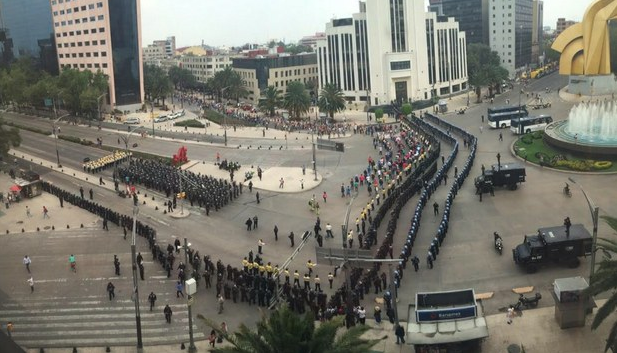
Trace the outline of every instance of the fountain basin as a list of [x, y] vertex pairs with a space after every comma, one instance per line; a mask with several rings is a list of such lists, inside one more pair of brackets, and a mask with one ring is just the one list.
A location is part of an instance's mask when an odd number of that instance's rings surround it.
[[597, 136], [592, 134], [576, 133], [570, 130], [568, 119], [551, 123], [545, 129], [543, 138], [546, 143], [557, 148], [566, 150], [576, 155], [591, 159], [613, 159], [617, 158], [617, 135], [609, 136]]

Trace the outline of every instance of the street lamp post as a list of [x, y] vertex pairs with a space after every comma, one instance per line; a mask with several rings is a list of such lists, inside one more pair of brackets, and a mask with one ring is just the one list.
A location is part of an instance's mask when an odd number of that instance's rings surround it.
[[[58, 133], [56, 124], [62, 119], [66, 117], [70, 116], [70, 114], [66, 114], [66, 115], [60, 117], [56, 119], [52, 122], [52, 127], [55, 140], [55, 147], [57, 158], [57, 165], [60, 169], [62, 167], [60, 162], [58, 144]], [[57, 116], [57, 111], [56, 114]]]
[[583, 194], [588, 204], [589, 209], [592, 219], [593, 225], [592, 240], [592, 244], [591, 261], [589, 279], [590, 283], [593, 276], [595, 272], [595, 263], [597, 247], [597, 237], [599, 218], [599, 208], [595, 204], [588, 196], [582, 186], [576, 182], [573, 178], [569, 177], [568, 180], [575, 184], [579, 187]]
[[[317, 109], [316, 112], [315, 124], [311, 129], [312, 150], [312, 160], [314, 175], [314, 181], [317, 181], [316, 158], [316, 145], [314, 139], [314, 130], [316, 129], [317, 125], [318, 118], [317, 115]], [[310, 121], [310, 117], [309, 115], [309, 119]]]
[[[226, 117], [227, 115], [225, 110], [223, 114], [224, 116], [224, 145], [227, 146], [227, 130]], [[232, 86], [227, 86], [223, 88], [222, 88], [220, 92], [221, 92], [221, 96], [222, 96], [225, 90], [231, 87]]]
[[[189, 346], [188, 353], [196, 353], [197, 349], [194, 342], [193, 332], [192, 311], [192, 303], [191, 301], [194, 296], [187, 294], [187, 299], [189, 332]], [[188, 251], [190, 244], [186, 238], [184, 238], [184, 243], [185, 263], [188, 264], [189, 262], [188, 255]]]
[[137, 337], [137, 347], [140, 351], [143, 348], [140, 313], [139, 298], [138, 281], [137, 274], [136, 251], [136, 221], [139, 210], [138, 203], [135, 203], [133, 210], [133, 220], [132, 235], [131, 252], [132, 262], [133, 290], [133, 299], [135, 306], [136, 323]]
[[367, 89], [366, 91], [367, 95], [366, 94], [367, 102], [367, 124], [370, 120], [370, 112], [369, 114], [370, 107], [370, 90]]

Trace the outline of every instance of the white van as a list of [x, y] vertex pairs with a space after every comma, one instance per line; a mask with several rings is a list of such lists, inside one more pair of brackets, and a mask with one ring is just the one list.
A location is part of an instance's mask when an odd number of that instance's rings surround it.
[[140, 123], [140, 119], [136, 117], [128, 117], [124, 122], [124, 124], [138, 124]]

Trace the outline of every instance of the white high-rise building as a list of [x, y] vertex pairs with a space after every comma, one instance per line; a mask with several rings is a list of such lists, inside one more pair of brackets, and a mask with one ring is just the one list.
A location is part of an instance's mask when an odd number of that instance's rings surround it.
[[319, 84], [321, 88], [327, 83], [334, 83], [341, 88], [349, 102], [366, 102], [369, 97], [369, 105], [389, 104], [393, 101], [401, 102], [424, 100], [437, 96], [448, 95], [468, 89], [465, 34], [458, 31], [458, 23], [452, 18], [438, 16], [434, 13], [426, 13], [422, 2], [410, 0], [369, 0], [360, 3], [360, 12], [349, 18], [333, 20], [326, 26], [326, 38], [318, 43]]
[[324, 38], [317, 40], [316, 45], [317, 58], [319, 71], [319, 89], [323, 88], [327, 84], [334, 84], [340, 88], [348, 102], [366, 102], [370, 88], [368, 49], [366, 14], [361, 12], [353, 15], [351, 18], [333, 19], [326, 26], [326, 33]]
[[501, 60], [501, 66], [507, 69], [511, 77], [515, 76], [517, 71], [523, 71], [531, 61], [532, 34], [533, 20], [533, 0], [492, 0], [489, 4], [489, 43], [492, 50], [497, 52]]

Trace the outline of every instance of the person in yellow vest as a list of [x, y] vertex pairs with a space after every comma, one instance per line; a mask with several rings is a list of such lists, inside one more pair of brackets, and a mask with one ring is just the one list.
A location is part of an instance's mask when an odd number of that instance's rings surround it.
[[315, 291], [321, 291], [320, 283], [320, 279], [318, 275], [316, 273], [314, 280], [315, 287]]
[[308, 270], [309, 270], [309, 276], [312, 275], [313, 269], [313, 267], [316, 265], [310, 260], [308, 260], [306, 265]]
[[259, 270], [259, 263], [257, 261], [253, 261], [253, 274], [256, 275], [258, 274]]
[[274, 266], [273, 271], [273, 276], [276, 277], [277, 277], [277, 282], [279, 282], [279, 278], [278, 277], [280, 273], [280, 271], [278, 265], [278, 264]]
[[359, 232], [360, 232], [360, 222], [359, 218], [356, 218], [355, 222], [356, 226], [356, 231]]
[[287, 267], [284, 271], [285, 279], [285, 283], [289, 284], [290, 282], [290, 274], [288, 269]]
[[375, 197], [377, 205], [379, 206], [380, 204], [380, 194], [378, 193], [376, 193], [376, 197]]
[[249, 270], [249, 263], [246, 257], [244, 257], [244, 259], [242, 261], [242, 265], [245, 272], [248, 272]]
[[304, 289], [310, 291], [310, 276], [309, 274], [305, 274], [303, 278], [304, 284]]
[[266, 273], [267, 273], [267, 277], [270, 278], [272, 277], [273, 269], [273, 267], [272, 267], [270, 262], [269, 261], [265, 267]]
[[297, 270], [295, 270], [293, 275], [294, 277], [294, 286], [298, 285], [297, 286], [299, 287], [300, 285], [299, 278], [300, 280], [300, 275]]
[[253, 267], [253, 263], [248, 261], [247, 262], [247, 273], [250, 273], [252, 271]]
[[259, 265], [259, 274], [263, 276], [263, 274], [264, 274], [266, 270], [264, 265]]
[[332, 273], [330, 272], [329, 271], [328, 278], [329, 284], [329, 288], [332, 289], [333, 287], [333, 283], [334, 277]]

